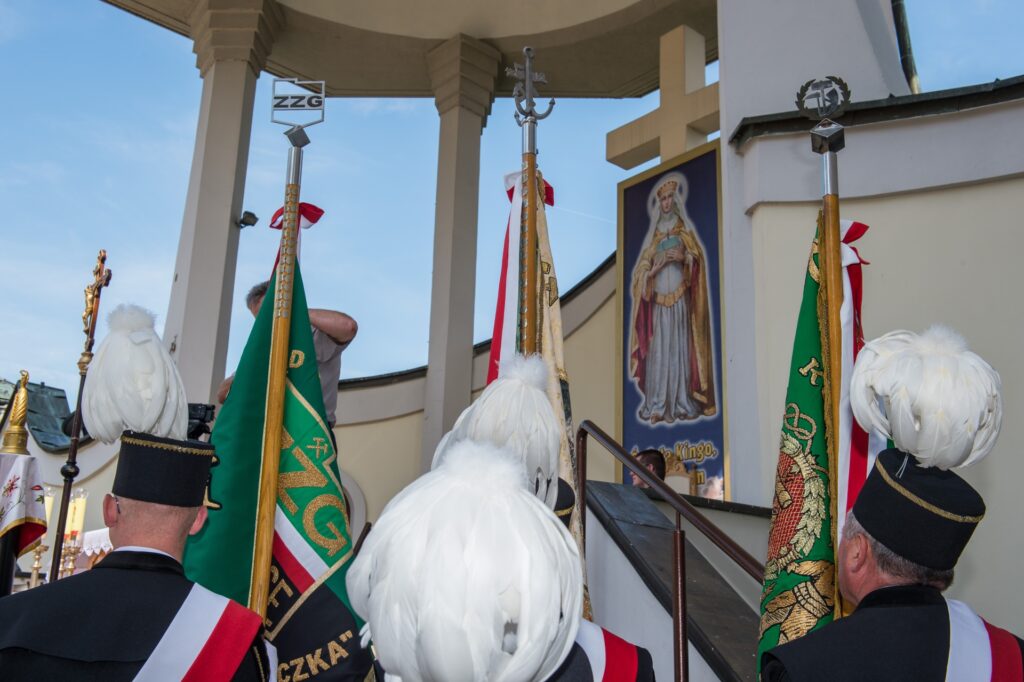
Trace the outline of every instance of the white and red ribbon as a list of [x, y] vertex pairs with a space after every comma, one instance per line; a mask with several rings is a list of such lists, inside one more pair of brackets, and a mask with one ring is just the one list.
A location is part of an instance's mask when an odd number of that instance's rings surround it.
[[[298, 206], [299, 227], [303, 229], [307, 229], [318, 222], [325, 212], [318, 207], [312, 204], [304, 202], [300, 202]], [[270, 224], [271, 229], [281, 229], [283, 226], [283, 221], [284, 207], [280, 207], [273, 215]]]

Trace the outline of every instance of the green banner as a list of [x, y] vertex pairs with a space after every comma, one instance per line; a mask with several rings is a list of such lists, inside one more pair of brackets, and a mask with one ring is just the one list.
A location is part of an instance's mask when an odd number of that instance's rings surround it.
[[762, 653], [778, 645], [797, 638], [832, 621], [835, 603], [835, 554], [832, 539], [832, 527], [823, 384], [824, 374], [819, 318], [824, 311], [819, 302], [818, 241], [816, 237], [808, 262], [793, 348], [782, 428], [767, 560], [762, 598], [758, 667]]
[[[304, 670], [323, 680], [363, 680], [371, 664], [368, 652], [359, 647], [360, 622], [351, 610], [344, 580], [353, 555], [346, 504], [337, 472], [335, 448], [325, 419], [319, 371], [300, 271], [295, 263], [288, 366], [279, 467], [276, 529], [266, 621], [267, 638], [276, 645], [280, 660], [278, 674], [298, 680]], [[276, 277], [271, 282], [241, 358], [229, 395], [217, 418], [211, 439], [217, 450], [208, 496], [212, 510], [202, 531], [189, 539], [184, 562], [187, 575], [198, 583], [244, 604], [248, 603], [255, 540], [257, 496], [260, 474]]]

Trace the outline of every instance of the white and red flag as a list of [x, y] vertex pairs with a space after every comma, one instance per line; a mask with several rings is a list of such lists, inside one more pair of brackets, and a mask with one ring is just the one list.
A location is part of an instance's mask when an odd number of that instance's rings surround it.
[[[536, 226], [538, 258], [537, 309], [540, 313], [540, 342], [538, 350], [548, 369], [547, 395], [557, 417], [564, 421], [559, 456], [559, 476], [569, 484], [576, 497], [569, 529], [578, 543], [581, 558], [584, 554], [578, 493], [576, 486], [577, 463], [574, 448], [574, 430], [570, 400], [568, 375], [565, 371], [560, 301], [544, 206], [554, 204], [554, 189], [538, 172], [537, 191], [543, 201], [532, 202], [537, 206]], [[518, 346], [519, 316], [520, 311], [519, 298], [523, 287], [520, 264], [520, 242], [527, 217], [524, 211], [523, 193], [525, 189], [524, 173], [516, 172], [505, 175], [505, 189], [511, 203], [504, 244], [492, 342], [489, 359], [487, 383], [497, 378], [500, 361], [522, 351]]]
[[[487, 378], [488, 384], [497, 378], [500, 361], [517, 353], [519, 318], [519, 298], [521, 285], [519, 261], [523, 202], [523, 192], [522, 171], [506, 174], [504, 181], [506, 193], [511, 203], [504, 242], [497, 301]], [[554, 188], [546, 181], [542, 181], [545, 204], [554, 206]], [[547, 243], [545, 222], [545, 244]]]
[[842, 366], [841, 375], [837, 495], [837, 521], [836, 538], [840, 538], [846, 514], [852, 508], [878, 453], [886, 448], [886, 439], [882, 434], [866, 432], [854, 418], [850, 403], [850, 381], [857, 356], [865, 343], [861, 320], [863, 289], [862, 265], [867, 264], [852, 244], [861, 238], [869, 229], [867, 225], [858, 221], [841, 220], [840, 225], [843, 274], [843, 303], [839, 313], [842, 326]]

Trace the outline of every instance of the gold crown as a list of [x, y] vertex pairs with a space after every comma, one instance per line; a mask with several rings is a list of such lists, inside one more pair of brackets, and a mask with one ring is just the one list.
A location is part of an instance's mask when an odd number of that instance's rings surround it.
[[668, 181], [659, 187], [657, 191], [657, 195], [660, 199], [674, 194], [678, 186], [678, 181]]

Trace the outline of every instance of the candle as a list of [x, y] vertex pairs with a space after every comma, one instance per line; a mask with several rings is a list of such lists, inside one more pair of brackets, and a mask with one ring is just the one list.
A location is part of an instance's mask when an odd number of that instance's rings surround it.
[[49, 527], [56, 491], [53, 486], [45, 485], [44, 490], [44, 503], [46, 523]]

